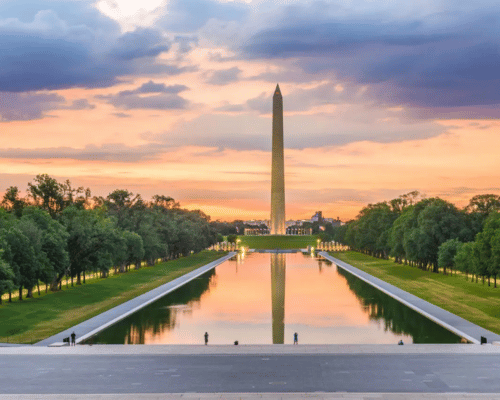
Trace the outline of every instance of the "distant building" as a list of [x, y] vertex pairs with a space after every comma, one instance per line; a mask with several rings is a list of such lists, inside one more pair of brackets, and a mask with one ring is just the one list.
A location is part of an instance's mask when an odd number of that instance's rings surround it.
[[[337, 217], [336, 219], [332, 218], [324, 218], [322, 211], [316, 211], [314, 215], [310, 219], [294, 220], [289, 220], [285, 222], [286, 235], [308, 235], [312, 234], [312, 228], [303, 228], [304, 223], [312, 223], [319, 222], [320, 226], [330, 222], [334, 227], [343, 225], [344, 223]], [[248, 220], [244, 222], [245, 226], [244, 235], [265, 235], [270, 234], [270, 220]]]
[[246, 235], [266, 235], [270, 233], [269, 226], [269, 220], [246, 220], [248, 221], [244, 221], [245, 228], [243, 234]]
[[286, 234], [289, 235], [312, 235], [312, 228], [304, 228], [296, 226], [291, 226], [286, 228]]
[[248, 221], [244, 221], [244, 223], [245, 225], [258, 226], [264, 225], [268, 227], [269, 227], [269, 220], [246, 220]]
[[344, 223], [337, 217], [336, 219], [330, 218], [324, 218], [323, 221], [326, 222], [331, 223], [333, 227], [344, 225]]
[[317, 222], [322, 223], [323, 221], [322, 211], [316, 211], [316, 213], [312, 216], [310, 221], [313, 222]]
[[308, 221], [312, 223], [315, 222], [319, 222], [319, 224], [331, 223], [334, 227], [343, 225], [344, 223], [337, 217], [336, 219], [332, 218], [324, 218], [322, 212], [323, 211], [316, 211], [316, 213], [311, 217], [312, 218]]
[[244, 231], [244, 235], [268, 235], [270, 232], [268, 228], [257, 228], [259, 227], [253, 228], [249, 228], [245, 227]]

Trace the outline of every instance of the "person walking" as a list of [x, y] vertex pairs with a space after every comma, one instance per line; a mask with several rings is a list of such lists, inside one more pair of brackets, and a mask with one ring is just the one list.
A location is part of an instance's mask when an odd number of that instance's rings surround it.
[[205, 344], [206, 346], [208, 343], [208, 336], [209, 338], [208, 332], [205, 332], [204, 336]]
[[75, 332], [72, 332], [71, 336], [70, 334], [71, 338], [71, 345], [74, 346], [76, 345], [76, 336]]
[[294, 343], [292, 344], [297, 345], [298, 343], [298, 334], [296, 331], [294, 334]]

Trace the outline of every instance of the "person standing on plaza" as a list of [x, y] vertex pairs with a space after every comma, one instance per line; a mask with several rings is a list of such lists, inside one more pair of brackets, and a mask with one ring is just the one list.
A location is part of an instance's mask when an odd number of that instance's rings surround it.
[[71, 345], [74, 346], [76, 345], [76, 336], [75, 332], [72, 332], [71, 336], [70, 334], [71, 338]]
[[297, 345], [298, 343], [298, 334], [296, 331], [294, 334], [294, 345]]
[[204, 336], [205, 344], [206, 346], [208, 343], [208, 336], [209, 338], [208, 332], [205, 332]]

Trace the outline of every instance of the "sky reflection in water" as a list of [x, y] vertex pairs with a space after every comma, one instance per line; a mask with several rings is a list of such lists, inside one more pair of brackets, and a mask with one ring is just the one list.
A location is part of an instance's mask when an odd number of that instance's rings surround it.
[[401, 339], [406, 343], [458, 343], [460, 338], [356, 278], [338, 269], [329, 262], [300, 254], [256, 254], [238, 256], [104, 331], [92, 339], [92, 343], [159, 344], [202, 344], [204, 332], [209, 332], [209, 344], [231, 344], [237, 340], [242, 344], [266, 344], [279, 343], [292, 344], [294, 331], [298, 333], [299, 344], [376, 343], [396, 343]]

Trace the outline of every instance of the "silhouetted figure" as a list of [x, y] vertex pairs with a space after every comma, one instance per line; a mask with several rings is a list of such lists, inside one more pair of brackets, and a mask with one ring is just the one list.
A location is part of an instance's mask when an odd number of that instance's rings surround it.
[[209, 338], [208, 332], [205, 332], [204, 336], [205, 344], [206, 346], [208, 343], [208, 336]]
[[398, 343], [398, 345], [404, 345], [403, 341], [401, 339]]
[[76, 345], [76, 336], [75, 332], [72, 332], [71, 336], [70, 334], [71, 338], [71, 345], [74, 346]]
[[240, 342], [236, 341], [235, 340], [234, 345], [238, 345], [239, 343]]
[[294, 334], [294, 345], [297, 345], [298, 343], [298, 334], [296, 331]]

